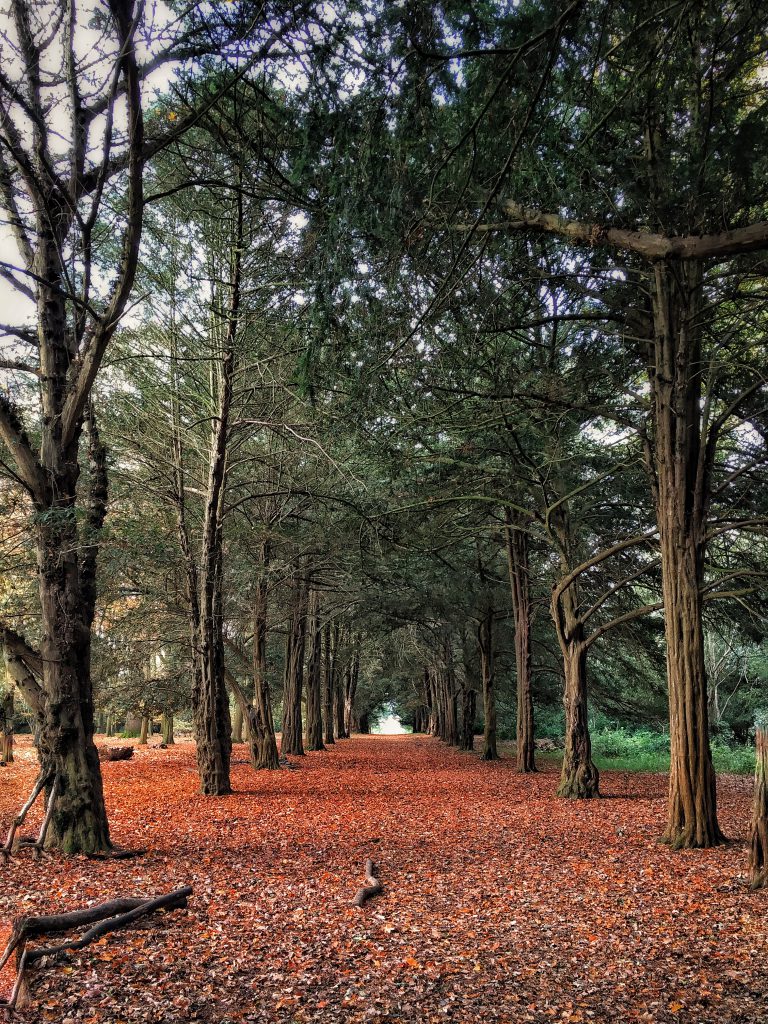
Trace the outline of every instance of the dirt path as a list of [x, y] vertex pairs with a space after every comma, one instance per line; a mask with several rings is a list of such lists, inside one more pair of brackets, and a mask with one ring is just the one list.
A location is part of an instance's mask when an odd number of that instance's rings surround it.
[[[256, 775], [244, 763], [234, 766], [235, 796], [209, 800], [198, 795], [192, 746], [185, 744], [167, 751], [140, 750], [132, 761], [103, 766], [114, 841], [151, 849], [141, 860], [106, 864], [50, 858], [36, 868], [26, 854], [0, 872], [0, 922], [22, 913], [68, 909], [124, 894], [156, 893], [189, 882], [195, 890], [188, 912], [168, 914], [151, 926], [111, 936], [61, 966], [48, 966], [33, 977], [34, 1004], [16, 1018], [22, 1024], [46, 1020], [107, 1024], [127, 1022], [386, 1021], [642, 1021], [715, 1022], [768, 1021], [768, 984], [765, 971], [768, 893], [747, 893], [742, 884], [751, 780], [720, 779], [721, 823], [737, 843], [712, 851], [672, 853], [656, 842], [662, 829], [666, 780], [663, 776], [604, 774], [605, 799], [582, 805], [556, 800], [553, 767], [532, 778], [517, 775], [511, 762], [486, 764], [422, 737], [366, 737], [338, 743], [336, 749], [296, 760], [301, 770]], [[0, 825], [5, 825], [36, 774], [31, 752], [22, 749], [18, 764], [0, 770]], [[360, 911], [350, 905], [369, 854], [379, 863], [386, 892]]]

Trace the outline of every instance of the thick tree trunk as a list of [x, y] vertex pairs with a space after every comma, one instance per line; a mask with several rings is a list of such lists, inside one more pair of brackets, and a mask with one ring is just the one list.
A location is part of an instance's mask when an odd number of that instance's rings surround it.
[[[565, 749], [558, 795], [567, 798], [584, 799], [599, 797], [599, 772], [592, 761], [588, 719], [587, 678], [586, 668], [588, 647], [584, 638], [584, 628], [580, 613], [578, 582], [574, 581], [561, 592], [555, 587], [552, 595], [551, 612], [563, 659], [565, 726]], [[572, 537], [567, 503], [561, 502], [550, 518], [560, 552], [560, 565], [564, 580], [569, 575], [572, 565]]]
[[670, 770], [668, 816], [664, 840], [674, 848], [709, 847], [723, 841], [716, 814], [716, 780], [710, 751], [707, 690], [702, 621], [702, 591], [706, 528], [710, 490], [709, 480], [717, 435], [707, 444], [702, 441], [700, 318], [702, 287], [701, 267], [693, 261], [683, 261], [676, 269], [658, 264], [654, 271], [653, 309], [654, 319], [653, 364], [650, 368], [654, 434], [648, 445], [648, 460], [657, 507], [664, 605], [670, 721]]
[[317, 591], [313, 589], [310, 600], [310, 653], [307, 674], [307, 696], [306, 749], [312, 751], [324, 750], [321, 706], [322, 700], [322, 625], [320, 617], [320, 597]]
[[268, 580], [266, 574], [270, 559], [270, 541], [264, 540], [260, 549], [260, 573], [256, 585], [253, 606], [253, 666], [254, 688], [253, 706], [249, 713], [249, 741], [252, 766], [257, 770], [279, 770], [279, 758], [272, 711], [267, 661], [268, 599]]
[[141, 724], [139, 738], [139, 745], [146, 745], [148, 742], [150, 720], [149, 716], [143, 715], [141, 718]]
[[563, 652], [565, 679], [564, 694], [565, 716], [565, 747], [560, 784], [557, 791], [559, 796], [574, 799], [585, 799], [599, 796], [599, 773], [591, 759], [591, 741], [588, 725], [586, 670], [587, 649], [581, 641], [567, 641]]
[[753, 889], [768, 887], [768, 728], [759, 726], [756, 730], [756, 758], [753, 805], [750, 835], [749, 877], [750, 885]]
[[370, 734], [370, 720], [367, 712], [362, 712], [358, 721], [358, 732], [365, 735]]
[[331, 645], [331, 626], [330, 621], [326, 621], [323, 631], [323, 703], [324, 737], [325, 745], [334, 744], [334, 710], [333, 697], [334, 693], [333, 682], [333, 669]]
[[162, 743], [168, 746], [175, 744], [174, 729], [174, 717], [173, 713], [166, 712], [162, 714], [161, 723], [161, 735]]
[[494, 608], [488, 606], [478, 628], [478, 646], [480, 657], [484, 719], [484, 729], [482, 759], [486, 761], [497, 760], [499, 756], [497, 748], [497, 710], [496, 706], [493, 631]]
[[535, 772], [535, 743], [531, 669], [531, 605], [528, 557], [528, 538], [526, 533], [515, 525], [508, 510], [506, 517], [507, 526], [506, 533], [508, 561], [515, 628], [515, 647], [517, 702], [516, 737], [516, 750], [517, 770], [522, 773]]
[[[59, 779], [56, 802], [47, 838], [47, 846], [69, 854], [104, 852], [111, 848], [98, 754], [94, 741], [94, 709], [90, 669], [91, 655], [91, 627], [95, 602], [95, 553], [92, 570], [87, 564], [79, 565], [77, 554], [79, 543], [73, 510], [78, 469], [75, 461], [59, 478], [56, 493], [67, 496], [57, 515], [39, 525], [37, 543], [42, 626], [41, 649], [45, 711], [39, 734], [38, 752], [42, 769], [54, 773]], [[83, 578], [93, 571], [94, 579]]]
[[307, 624], [307, 611], [308, 583], [305, 577], [297, 575], [293, 584], [293, 609], [287, 637], [285, 663], [283, 695], [283, 712], [281, 750], [282, 755], [304, 755], [302, 729], [302, 700], [304, 669], [304, 660]]
[[474, 748], [474, 744], [476, 709], [477, 693], [474, 689], [465, 684], [462, 690], [462, 721], [461, 726], [460, 749], [471, 752]]

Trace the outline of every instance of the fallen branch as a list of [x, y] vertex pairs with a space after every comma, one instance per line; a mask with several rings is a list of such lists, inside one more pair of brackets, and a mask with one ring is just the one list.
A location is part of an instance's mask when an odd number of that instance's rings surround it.
[[[124, 928], [159, 909], [174, 909], [185, 908], [192, 889], [189, 885], [152, 899], [132, 898], [118, 899], [93, 907], [57, 915], [18, 918], [15, 922], [9, 942], [0, 958], [0, 971], [15, 952], [17, 959], [17, 975], [8, 1001], [0, 1001], [0, 1007], [11, 1013], [15, 1009], [22, 991], [26, 967], [46, 957], [52, 957], [64, 952], [79, 950], [108, 933]], [[86, 925], [93, 925], [78, 938], [52, 946], [42, 946], [31, 949], [27, 947], [28, 940], [45, 935], [62, 933]]]
[[365, 865], [366, 884], [358, 890], [353, 901], [353, 906], [362, 907], [366, 901], [382, 892], [382, 885], [380, 881], [377, 877], [377, 871], [376, 866], [372, 860], [368, 859]]

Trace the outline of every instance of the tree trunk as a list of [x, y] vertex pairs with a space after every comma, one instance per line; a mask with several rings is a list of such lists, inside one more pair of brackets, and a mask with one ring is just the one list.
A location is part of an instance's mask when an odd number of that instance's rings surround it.
[[337, 622], [334, 626], [334, 651], [333, 658], [334, 680], [334, 707], [336, 735], [337, 739], [344, 739], [348, 737], [345, 725], [344, 705], [345, 693], [345, 675], [347, 668], [346, 664], [341, 662], [341, 648], [344, 644], [344, 638], [346, 631], [341, 629]]
[[[563, 797], [584, 799], [599, 797], [599, 773], [592, 761], [588, 719], [587, 680], [586, 668], [588, 647], [584, 639], [584, 628], [580, 613], [578, 582], [574, 581], [561, 592], [555, 587], [552, 595], [551, 612], [563, 658], [565, 725], [565, 749], [558, 795]], [[562, 501], [551, 515], [550, 522], [559, 548], [561, 571], [564, 579], [569, 575], [572, 564], [572, 535], [567, 504]]]
[[753, 808], [750, 835], [749, 878], [751, 889], [768, 887], [768, 728], [763, 726], [756, 729], [756, 757]]
[[302, 731], [302, 701], [305, 643], [306, 639], [308, 583], [306, 577], [297, 575], [293, 583], [293, 609], [287, 637], [283, 694], [283, 713], [281, 751], [283, 755], [304, 755]]
[[234, 711], [234, 716], [232, 722], [232, 744], [242, 744], [244, 741], [243, 737], [244, 725], [244, 716], [242, 707], [236, 701]]
[[0, 698], [0, 762], [7, 764], [13, 763], [14, 759], [13, 752], [14, 730], [14, 702], [13, 691], [10, 687]]
[[263, 540], [260, 550], [260, 572], [256, 585], [253, 604], [253, 666], [254, 688], [253, 706], [249, 713], [250, 753], [252, 766], [257, 770], [279, 770], [279, 757], [273, 719], [267, 662], [268, 592], [267, 570], [270, 559], [270, 545], [268, 540]]
[[362, 712], [358, 722], [358, 732], [365, 735], [370, 734], [370, 722], [368, 712]]
[[322, 700], [322, 625], [320, 617], [320, 597], [318, 591], [312, 590], [310, 601], [310, 632], [311, 642], [307, 676], [307, 696], [306, 749], [312, 751], [324, 750], [321, 706]]
[[345, 733], [348, 738], [354, 730], [354, 724], [355, 720], [354, 707], [359, 678], [360, 657], [359, 648], [359, 636], [355, 641], [354, 651], [345, 676], [344, 711], [344, 721]]
[[497, 748], [497, 711], [496, 704], [493, 635], [493, 608], [488, 606], [478, 628], [478, 645], [480, 656], [484, 716], [484, 729], [482, 759], [486, 761], [497, 760], [499, 756]]
[[334, 744], [334, 712], [333, 697], [334, 693], [333, 682], [333, 669], [331, 645], [331, 626], [330, 621], [326, 621], [323, 632], [323, 700], [324, 736], [325, 745]]
[[657, 509], [664, 605], [670, 721], [670, 766], [668, 819], [663, 839], [674, 848], [710, 847], [723, 841], [716, 814], [716, 779], [711, 758], [702, 618], [702, 593], [706, 527], [710, 495], [710, 475], [717, 436], [715, 431], [705, 445], [702, 441], [702, 376], [699, 321], [702, 298], [702, 271], [695, 261], [682, 261], [675, 269], [659, 264], [654, 269], [653, 311], [654, 323], [653, 363], [649, 372], [653, 407], [653, 438], [648, 440], [647, 454]]
[[514, 619], [517, 702], [516, 735], [516, 750], [517, 770], [522, 773], [536, 772], [535, 755], [534, 713], [532, 694], [531, 663], [531, 605], [528, 557], [528, 538], [525, 532], [514, 524], [511, 514], [507, 509], [506, 518], [506, 534], [508, 561]]
[[[94, 712], [91, 673], [91, 628], [95, 604], [95, 544], [78, 562], [79, 539], [73, 507], [78, 471], [76, 446], [53, 486], [57, 494], [64, 496], [56, 504], [56, 514], [38, 523], [37, 540], [42, 627], [41, 648], [45, 710], [39, 734], [38, 752], [42, 770], [55, 773], [59, 780], [56, 803], [46, 841], [48, 847], [68, 854], [106, 852], [111, 846], [98, 754], [94, 741]], [[93, 505], [102, 504], [102, 521], [107, 494], [92, 496]]]
[[565, 747], [560, 784], [557, 792], [560, 797], [585, 799], [599, 797], [599, 773], [591, 759], [591, 741], [588, 725], [586, 670], [587, 649], [582, 642], [568, 641], [563, 651], [565, 679], [564, 694], [565, 716]]
[[458, 694], [454, 664], [452, 643], [450, 633], [446, 631], [443, 638], [442, 667], [440, 674], [440, 679], [444, 709], [444, 734], [442, 738], [451, 745], [460, 746], [460, 734], [458, 708]]
[[227, 451], [235, 365], [235, 348], [237, 339], [243, 250], [243, 195], [239, 187], [236, 192], [236, 214], [235, 235], [232, 241], [228, 308], [220, 312], [225, 331], [220, 362], [220, 377], [218, 383], [218, 414], [213, 420], [202, 540], [199, 607], [199, 665], [192, 696], [198, 769], [203, 793], [207, 795], [225, 795], [231, 792], [230, 769], [232, 739], [229, 700], [225, 681], [223, 583], [223, 511], [227, 474]]
[[139, 745], [145, 745], [148, 743], [148, 739], [150, 720], [149, 716], [143, 715], [141, 718], [141, 723], [139, 739]]
[[161, 723], [161, 733], [162, 743], [168, 746], [175, 744], [174, 731], [174, 717], [173, 713], [166, 712], [162, 714]]
[[472, 751], [474, 747], [475, 724], [477, 693], [474, 689], [466, 685], [462, 689], [462, 722], [460, 744], [460, 749], [467, 751]]

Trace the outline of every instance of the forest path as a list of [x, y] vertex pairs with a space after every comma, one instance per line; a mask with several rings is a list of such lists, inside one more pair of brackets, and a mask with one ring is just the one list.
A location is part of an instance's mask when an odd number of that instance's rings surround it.
[[[34, 1003], [17, 1021], [159, 1022], [476, 1021], [768, 1021], [764, 961], [768, 892], [749, 894], [738, 879], [744, 875], [751, 781], [727, 776], [720, 780], [722, 825], [738, 842], [716, 850], [673, 853], [656, 842], [664, 822], [665, 776], [604, 773], [602, 787], [608, 799], [577, 804], [555, 798], [556, 770], [550, 763], [536, 776], [519, 776], [510, 760], [487, 764], [424, 736], [372, 737], [343, 740], [330, 750], [293, 759], [299, 770], [254, 774], [246, 763], [234, 763], [232, 797], [206, 799], [198, 794], [193, 745], [138, 750], [134, 760], [103, 765], [113, 838], [120, 845], [149, 847], [149, 855], [134, 861], [104, 863], [48, 858], [38, 867], [24, 854], [0, 872], [0, 925], [16, 914], [68, 909], [120, 895], [154, 894], [188, 882], [195, 887], [188, 912], [171, 912], [146, 927], [119, 933], [75, 956], [66, 968], [48, 966], [33, 977]], [[34, 754], [22, 746], [17, 764], [0, 770], [0, 824], [5, 825], [35, 778]], [[359, 910], [350, 906], [369, 855], [379, 864], [384, 893]], [[246, 747], [237, 746], [234, 761], [246, 761]]]

